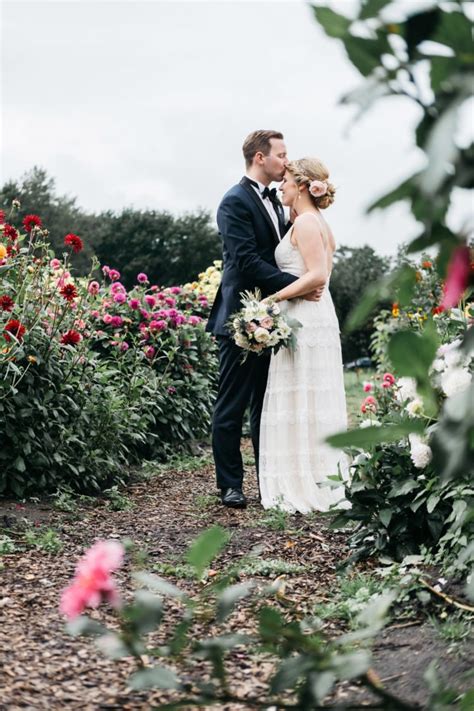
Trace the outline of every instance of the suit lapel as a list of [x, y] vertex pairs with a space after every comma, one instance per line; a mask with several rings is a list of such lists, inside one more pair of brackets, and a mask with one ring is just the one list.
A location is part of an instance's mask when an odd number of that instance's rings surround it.
[[[244, 176], [239, 183], [247, 192], [251, 197], [254, 203], [260, 211], [263, 216], [266, 220], [270, 228], [276, 244], [278, 244], [281, 238], [278, 234], [276, 230], [275, 226], [269, 214], [262, 201], [248, 181]], [[281, 221], [279, 213], [277, 214], [279, 225]]]

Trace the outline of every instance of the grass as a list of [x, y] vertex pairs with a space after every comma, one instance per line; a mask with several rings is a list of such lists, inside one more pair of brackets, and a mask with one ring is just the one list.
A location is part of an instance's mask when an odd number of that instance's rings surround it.
[[360, 412], [360, 406], [364, 396], [362, 385], [364, 381], [369, 380], [374, 376], [375, 371], [373, 370], [344, 371], [344, 381], [346, 394], [347, 408], [349, 422], [349, 426], [352, 427], [356, 424], [357, 416]]
[[341, 577], [339, 588], [330, 592], [332, 597], [331, 602], [322, 602], [317, 604], [314, 609], [314, 614], [321, 619], [326, 620], [342, 620], [351, 624], [362, 610], [374, 596], [380, 594], [383, 590], [384, 586], [383, 581], [368, 574], [359, 574]]
[[270, 559], [266, 560], [258, 558], [252, 558], [240, 569], [240, 573], [250, 576], [255, 575], [265, 577], [283, 575], [281, 574], [293, 575], [305, 572], [307, 570], [307, 566], [290, 563], [280, 559]]
[[0, 555], [4, 555], [14, 553], [17, 549], [15, 543], [9, 536], [5, 535], [5, 536], [0, 537]]
[[288, 513], [277, 506], [272, 508], [267, 509], [264, 516], [259, 519], [258, 524], [266, 527], [272, 530], [278, 530], [283, 531], [287, 529], [288, 525]]
[[444, 619], [440, 619], [433, 616], [429, 618], [431, 623], [435, 629], [437, 634], [443, 641], [449, 645], [448, 651], [452, 651], [458, 649], [461, 644], [471, 636], [472, 624], [472, 616], [468, 617], [464, 614], [460, 612], [449, 615]]
[[24, 536], [24, 541], [26, 545], [51, 554], [57, 554], [62, 550], [63, 544], [57, 533], [52, 529], [48, 528], [46, 529], [39, 527], [26, 530]]

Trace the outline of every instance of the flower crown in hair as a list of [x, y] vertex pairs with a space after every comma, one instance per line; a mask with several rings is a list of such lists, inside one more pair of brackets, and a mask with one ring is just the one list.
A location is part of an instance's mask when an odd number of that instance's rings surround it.
[[314, 180], [310, 182], [308, 189], [310, 193], [313, 197], [320, 197], [326, 194], [328, 189], [327, 183], [323, 181], [318, 180]]

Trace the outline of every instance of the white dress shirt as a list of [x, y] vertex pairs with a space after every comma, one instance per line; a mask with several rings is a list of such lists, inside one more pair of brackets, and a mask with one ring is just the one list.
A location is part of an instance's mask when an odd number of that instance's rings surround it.
[[277, 215], [274, 206], [269, 198], [267, 197], [263, 200], [262, 193], [266, 186], [250, 176], [246, 175], [247, 178], [257, 184], [258, 188], [254, 185], [251, 186], [258, 195], [266, 209], [275, 227], [277, 235], [279, 240], [281, 239], [280, 234], [280, 229]]

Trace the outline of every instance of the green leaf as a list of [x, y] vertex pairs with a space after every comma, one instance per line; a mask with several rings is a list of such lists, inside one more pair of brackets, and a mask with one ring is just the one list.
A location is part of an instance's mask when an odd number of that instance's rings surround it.
[[356, 678], [360, 676], [366, 672], [370, 666], [371, 656], [367, 650], [358, 650], [360, 651], [350, 652], [338, 656], [332, 659], [332, 669], [340, 680], [348, 680]]
[[66, 631], [73, 636], [97, 636], [105, 634], [108, 632], [107, 628], [98, 622], [86, 616], [81, 615], [68, 622], [66, 626]]
[[276, 694], [295, 687], [298, 681], [306, 672], [312, 668], [313, 664], [312, 660], [309, 656], [303, 655], [286, 658], [279, 667], [275, 675], [271, 680], [270, 685], [270, 689], [271, 693]]
[[137, 572], [133, 574], [133, 578], [144, 587], [150, 588], [152, 590], [166, 596], [178, 598], [178, 599], [186, 597], [186, 594], [176, 586], [156, 575], [144, 572]]
[[393, 511], [387, 508], [385, 509], [380, 510], [379, 514], [379, 518], [385, 527], [389, 527], [388, 526], [391, 520]]
[[134, 603], [126, 608], [124, 614], [127, 620], [131, 622], [134, 629], [139, 634], [146, 634], [152, 631], [160, 624], [163, 614], [163, 603], [161, 599], [149, 591], [141, 589], [136, 591]]
[[351, 24], [351, 20], [344, 16], [337, 13], [326, 7], [318, 7], [314, 6], [313, 10], [317, 20], [322, 26], [328, 36], [336, 38], [341, 38], [346, 35]]
[[464, 93], [457, 93], [433, 125], [428, 134], [424, 148], [428, 161], [426, 169], [421, 173], [419, 181], [421, 190], [427, 198], [433, 196], [439, 189], [444, 180], [449, 176], [449, 166], [455, 162], [460, 150], [454, 139], [457, 127], [458, 111], [465, 98]]
[[115, 660], [121, 659], [132, 655], [132, 651], [120, 636], [119, 634], [110, 631], [97, 638], [96, 643], [97, 647], [109, 658]]
[[259, 631], [263, 638], [269, 639], [273, 639], [279, 636], [282, 629], [285, 625], [285, 621], [278, 611], [274, 608], [268, 607], [263, 607], [259, 612]]
[[344, 43], [346, 51], [350, 60], [363, 76], [368, 76], [373, 70], [379, 66], [382, 53], [386, 52], [386, 48], [382, 49], [382, 46], [379, 40], [367, 39], [350, 35], [344, 39]]
[[423, 434], [425, 427], [424, 422], [415, 418], [411, 418], [402, 421], [396, 424], [384, 426], [373, 426], [365, 428], [361, 428], [340, 433], [330, 436], [325, 440], [333, 447], [337, 448], [348, 447], [363, 448], [378, 444], [385, 442], [392, 442], [397, 441], [410, 433], [416, 433]]
[[437, 222], [430, 231], [424, 231], [420, 236], [416, 238], [407, 246], [407, 254], [415, 253], [426, 249], [436, 244], [446, 242], [452, 242], [458, 246], [459, 241], [455, 234], [446, 226]]
[[416, 181], [420, 173], [416, 173], [385, 195], [378, 199], [367, 208], [367, 212], [369, 213], [375, 209], [385, 208], [401, 200], [412, 198], [416, 191]]
[[234, 608], [237, 602], [243, 599], [249, 595], [255, 584], [249, 582], [228, 586], [219, 596], [217, 602], [217, 620], [220, 622], [224, 621]]
[[433, 56], [431, 59], [431, 87], [436, 94], [451, 77], [458, 71], [459, 67], [457, 60], [453, 57], [437, 56]]
[[460, 711], [471, 711], [474, 707], [474, 687], [465, 693], [462, 697], [460, 704]]
[[311, 674], [309, 680], [312, 693], [315, 699], [320, 704], [331, 691], [336, 680], [336, 675], [331, 671], [318, 671]]
[[24, 459], [20, 456], [19, 456], [15, 459], [14, 466], [18, 471], [23, 472], [26, 470], [26, 467]]
[[439, 502], [440, 498], [441, 498], [440, 495], [434, 493], [429, 496], [429, 497], [426, 505], [428, 513], [432, 513], [433, 511], [436, 507]]
[[474, 350], [474, 326], [471, 325], [466, 331], [463, 337], [462, 343], [460, 347], [463, 353], [467, 354]]
[[392, 335], [388, 347], [389, 358], [398, 374], [402, 376], [410, 376], [417, 379], [426, 380], [430, 366], [436, 354], [438, 346], [438, 340], [435, 333], [432, 329], [425, 328], [421, 335], [412, 331], [400, 331]]
[[172, 671], [162, 666], [157, 666], [141, 670], [132, 675], [130, 682], [130, 686], [135, 690], [153, 689], [153, 688], [178, 690], [182, 688], [182, 683], [178, 676]]
[[386, 620], [389, 609], [397, 597], [397, 591], [391, 591], [393, 590], [379, 594], [361, 611], [357, 617], [357, 622], [362, 626], [366, 626], [377, 631], [382, 627]]
[[195, 570], [197, 577], [201, 577], [204, 571], [226, 544], [229, 539], [229, 535], [224, 529], [219, 526], [214, 526], [203, 533], [193, 542], [188, 550], [186, 557], [187, 561]]
[[359, 14], [359, 19], [364, 20], [375, 16], [392, 0], [364, 0], [364, 1]]
[[[459, 58], [462, 58], [464, 53], [471, 57], [471, 63], [474, 59], [473, 55], [472, 32], [472, 26], [470, 21], [464, 13], [455, 11], [456, 12], [443, 12], [441, 20], [435, 33], [431, 39], [447, 46], [454, 50]], [[468, 61], [466, 57], [463, 61]]]

